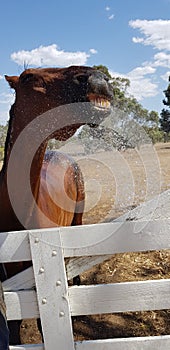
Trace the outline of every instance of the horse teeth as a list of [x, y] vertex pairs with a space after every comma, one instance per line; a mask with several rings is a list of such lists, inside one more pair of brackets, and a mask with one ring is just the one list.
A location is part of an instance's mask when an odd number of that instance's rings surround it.
[[100, 99], [96, 99], [92, 101], [94, 103], [95, 107], [104, 108], [109, 108], [110, 106], [110, 102], [108, 100]]

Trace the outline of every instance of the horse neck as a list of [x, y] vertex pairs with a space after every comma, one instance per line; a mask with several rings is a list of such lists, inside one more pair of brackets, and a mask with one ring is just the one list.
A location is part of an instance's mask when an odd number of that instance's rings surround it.
[[[10, 114], [9, 126], [5, 146], [5, 154], [3, 167], [0, 176], [0, 214], [2, 219], [0, 225], [0, 231], [13, 230], [19, 230], [28, 226], [28, 222], [30, 219], [34, 209], [35, 203], [39, 196], [40, 174], [47, 142], [42, 143], [36, 151], [35, 153], [32, 149], [33, 140], [29, 139], [29, 145], [27, 138], [23, 138], [21, 143], [18, 148], [16, 146], [24, 128], [19, 128], [19, 121], [14, 115]], [[38, 227], [36, 223], [36, 216], [35, 221], [31, 227]], [[30, 155], [32, 157], [30, 163], [28, 159]]]
[[27, 136], [27, 132], [26, 125], [19, 126], [19, 118], [13, 114], [13, 105], [11, 108], [8, 128], [6, 140], [5, 145], [4, 156], [4, 160], [1, 174], [5, 180], [5, 183], [7, 183], [7, 176], [8, 170], [10, 165], [14, 162], [16, 163], [15, 168], [17, 167], [24, 178], [26, 174], [24, 169], [28, 169], [28, 162], [30, 157], [30, 170], [29, 168], [30, 176], [30, 180], [31, 186], [33, 193], [37, 191], [37, 187], [39, 183], [41, 170], [45, 152], [47, 145], [47, 141], [42, 142], [37, 149], [35, 146], [34, 141], [30, 135], [28, 140]]

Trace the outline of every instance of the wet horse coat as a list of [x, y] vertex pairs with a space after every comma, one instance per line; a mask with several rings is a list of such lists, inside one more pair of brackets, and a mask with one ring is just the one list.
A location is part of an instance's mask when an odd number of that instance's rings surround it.
[[[59, 140], [66, 140], [71, 137], [80, 126], [86, 124], [98, 125], [110, 110], [111, 89], [105, 76], [101, 72], [89, 67], [73, 67], [66, 68], [27, 69], [19, 76], [5, 76], [11, 88], [15, 89], [15, 101], [11, 108], [8, 132], [5, 147], [5, 154], [3, 167], [0, 176], [0, 231], [14, 231], [23, 229], [75, 225], [81, 225], [84, 206], [84, 186], [81, 172], [77, 164], [66, 155], [59, 153], [45, 153], [49, 138], [55, 138]], [[12, 266], [6, 265], [7, 278], [23, 269], [22, 264], [16, 264]], [[80, 106], [88, 102], [88, 108], [84, 113]], [[69, 105], [79, 107], [77, 109], [68, 107]]]
[[[94, 124], [99, 124], [99, 114], [103, 119], [108, 112], [111, 93], [106, 77], [101, 73], [89, 67], [71, 67], [60, 69], [54, 68], [44, 69], [30, 69], [25, 71], [18, 77], [12, 77], [6, 76], [6, 80], [15, 91], [16, 95], [15, 101], [10, 110], [10, 117], [8, 133], [5, 148], [5, 157], [3, 167], [0, 176], [0, 200], [1, 205], [0, 210], [1, 216], [0, 231], [15, 230], [19, 230], [25, 228], [36, 228], [62, 225], [81, 224], [82, 218], [84, 195], [82, 176], [76, 164], [65, 155], [60, 155], [53, 157], [52, 162], [49, 162], [49, 158], [44, 161], [44, 157], [48, 140], [52, 137], [61, 140], [66, 140], [73, 135], [78, 128], [85, 123]], [[13, 208], [11, 204], [12, 199], [8, 194], [10, 187], [18, 198], [18, 203], [21, 201], [25, 217], [17, 217], [16, 212], [17, 208]], [[25, 189], [25, 180], [28, 170], [30, 174], [29, 179], [33, 196], [32, 198], [27, 199], [27, 189]], [[81, 107], [86, 102], [90, 102], [91, 108], [87, 112], [84, 119], [77, 114], [83, 114]], [[53, 191], [58, 197], [57, 202], [53, 201], [50, 202], [49, 186], [53, 186]], [[68, 198], [72, 199], [71, 206], [65, 205], [68, 211], [56, 204], [62, 202], [63, 196], [67, 205]], [[64, 109], [65, 105], [69, 106], [77, 103], [80, 104], [77, 112], [75, 109]], [[36, 208], [40, 208], [44, 214], [42, 223], [42, 217], [36, 212]], [[50, 133], [50, 126], [55, 121], [55, 131], [52, 127]], [[30, 168], [26, 168], [29, 161], [29, 156], [31, 156]], [[16, 143], [19, 143], [19, 148], [14, 153]], [[82, 209], [76, 209], [78, 201]], [[34, 140], [38, 140], [35, 150]], [[49, 127], [49, 132], [46, 134], [46, 127]], [[33, 203], [33, 197], [36, 202], [37, 206]], [[67, 121], [63, 125], [63, 119]], [[40, 120], [39, 116], [44, 116]], [[25, 136], [21, 139], [22, 134]]]

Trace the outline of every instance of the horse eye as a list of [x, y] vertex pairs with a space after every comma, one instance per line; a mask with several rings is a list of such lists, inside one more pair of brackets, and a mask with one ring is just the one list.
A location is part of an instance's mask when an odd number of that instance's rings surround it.
[[23, 82], [21, 83], [27, 83], [31, 80], [33, 79], [33, 74], [27, 74], [23, 76], [21, 81]]
[[87, 75], [83, 74], [79, 74], [75, 76], [75, 81], [76, 79], [78, 83], [82, 83], [83, 84], [87, 83], [88, 78]]

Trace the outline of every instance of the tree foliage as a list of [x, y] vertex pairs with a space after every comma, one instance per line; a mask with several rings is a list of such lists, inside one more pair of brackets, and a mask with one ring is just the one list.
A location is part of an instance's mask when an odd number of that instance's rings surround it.
[[4, 125], [0, 125], [0, 161], [2, 161], [4, 156], [4, 147], [7, 133], [8, 125], [7, 123], [4, 127]]
[[7, 123], [4, 127], [4, 125], [0, 125], [0, 148], [3, 148], [5, 143], [7, 133], [8, 125]]
[[164, 142], [167, 142], [169, 137], [170, 129], [170, 111], [165, 109], [164, 108], [161, 112], [160, 117], [160, 127], [161, 129], [164, 133]]
[[[163, 103], [169, 107], [170, 107], [170, 84], [169, 84], [166, 90], [163, 91], [165, 95], [165, 100], [164, 98]], [[170, 75], [169, 77], [169, 82], [170, 80]]]
[[[160, 114], [160, 127], [161, 129], [164, 133], [164, 140], [165, 142], [168, 141], [169, 137], [170, 129], [170, 83], [165, 91], [164, 89], [165, 99], [164, 98], [163, 101], [164, 105], [168, 106], [168, 109], [163, 108]], [[170, 82], [170, 78], [169, 76], [169, 80]]]

